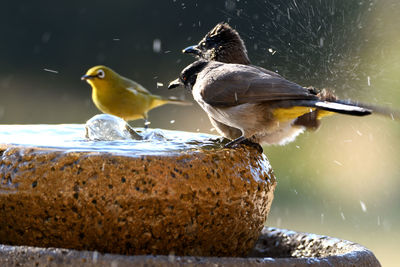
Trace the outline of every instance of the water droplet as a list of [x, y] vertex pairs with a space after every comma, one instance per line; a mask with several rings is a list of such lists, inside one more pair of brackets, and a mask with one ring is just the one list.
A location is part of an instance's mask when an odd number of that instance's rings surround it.
[[278, 217], [276, 222], [276, 226], [279, 227], [281, 227], [282, 221], [281, 217]]
[[236, 7], [236, 3], [232, 0], [226, 0], [225, 3], [225, 8], [229, 11], [233, 11]]
[[344, 165], [340, 162], [336, 160], [333, 161], [333, 162], [338, 165], [341, 166], [342, 166]]
[[46, 32], [42, 35], [41, 39], [43, 43], [48, 43], [51, 37], [51, 33], [50, 32]]
[[60, 73], [59, 72], [55, 70], [45, 68], [44, 70], [43, 68], [44, 71], [49, 72], [56, 74]]
[[159, 39], [154, 39], [153, 42], [153, 51], [156, 53], [160, 53], [161, 51], [161, 40]]
[[364, 202], [360, 200], [360, 204], [361, 208], [364, 213], [367, 212], [367, 208], [365, 203]]

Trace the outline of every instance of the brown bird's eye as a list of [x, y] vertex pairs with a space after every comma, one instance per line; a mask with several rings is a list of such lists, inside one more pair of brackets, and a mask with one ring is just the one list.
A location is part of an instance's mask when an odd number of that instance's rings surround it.
[[182, 77], [183, 81], [186, 81], [188, 79], [186, 78], [188, 77], [184, 76]]
[[103, 70], [101, 69], [100, 68], [97, 72], [97, 77], [103, 79], [105, 76], [105, 74]]

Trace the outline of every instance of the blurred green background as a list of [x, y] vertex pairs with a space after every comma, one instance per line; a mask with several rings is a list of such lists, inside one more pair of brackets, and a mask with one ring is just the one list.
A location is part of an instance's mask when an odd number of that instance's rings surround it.
[[[376, 104], [400, 108], [400, 3], [396, 0], [371, 1], [367, 0], [253, 1], [234, 0], [220, 1], [184, 1], [178, 0], [160, 1], [80, 1], [8, 1], [2, 4], [0, 15], [0, 124], [83, 123], [98, 112], [90, 100], [91, 88], [79, 78], [91, 66], [104, 64], [135, 80], [156, 94], [183, 96], [191, 100], [191, 95], [183, 90], [168, 91], [165, 86], [170, 80], [175, 79], [182, 68], [194, 60], [180, 53], [181, 49], [198, 42], [208, 30], [221, 21], [228, 22], [239, 31], [246, 43], [252, 63], [278, 72], [287, 78], [305, 86], [333, 88], [339, 96]], [[276, 173], [278, 185], [267, 225], [333, 236], [361, 243], [372, 250], [384, 266], [396, 266], [400, 236], [400, 167], [398, 163], [400, 154], [400, 123], [377, 116], [355, 118], [338, 115], [324, 119], [322, 126], [317, 132], [306, 133], [287, 146], [271, 146], [264, 149]], [[205, 114], [198, 106], [184, 107], [171, 105], [158, 108], [150, 112], [151, 127], [215, 133]], [[142, 126], [144, 121], [134, 121], [133, 125]], [[157, 87], [157, 82], [165, 85]]]

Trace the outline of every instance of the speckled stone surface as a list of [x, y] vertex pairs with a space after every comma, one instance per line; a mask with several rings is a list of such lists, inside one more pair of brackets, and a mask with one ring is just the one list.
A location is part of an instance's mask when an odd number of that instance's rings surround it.
[[103, 149], [80, 149], [7, 144], [0, 145], [0, 244], [66, 248], [81, 250], [95, 250], [103, 253], [136, 254], [219, 256], [243, 256], [253, 247], [267, 218], [276, 182], [266, 157], [252, 148], [242, 147], [235, 149], [212, 149], [206, 150], [193, 148], [185, 151], [170, 153], [166, 152], [147, 155], [142, 150], [136, 154], [134, 147], [142, 141], [135, 141], [130, 149], [126, 149], [122, 152], [108, 152]]
[[320, 266], [351, 267], [360, 266], [379, 267], [380, 264], [372, 252], [358, 244], [334, 238], [273, 228], [264, 228], [262, 234], [248, 257], [244, 258], [220, 257], [208, 257], [178, 256], [170, 255], [166, 256], [158, 255], [127, 256], [111, 254], [103, 254], [95, 252], [48, 248], [47, 249], [21, 246], [0, 246], [0, 265], [5, 267], [18, 266], [112, 266], [183, 266], [262, 266], [276, 267], [293, 266], [299, 267]]

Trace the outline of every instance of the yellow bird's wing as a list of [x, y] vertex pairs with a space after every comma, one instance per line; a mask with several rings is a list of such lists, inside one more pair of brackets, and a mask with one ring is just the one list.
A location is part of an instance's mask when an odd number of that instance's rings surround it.
[[[151, 93], [142, 87], [143, 88], [137, 87], [127, 87], [126, 89], [136, 95], [138, 94], [151, 95]], [[145, 90], [140, 90], [143, 89]]]
[[123, 84], [123, 88], [124, 87], [128, 90], [133, 92], [134, 94], [141, 93], [147, 95], [151, 95], [151, 93], [141, 85], [138, 83], [132, 80], [125, 78], [122, 79]]
[[123, 78], [121, 82], [124, 88], [135, 95], [138, 100], [141, 99], [143, 105], [144, 105], [143, 101], [148, 103], [145, 112], [152, 109], [163, 105], [168, 103], [171, 104], [187, 105], [191, 105], [193, 103], [182, 100], [173, 98], [165, 98], [161, 96], [153, 94], [143, 87], [143, 86], [136, 82], [132, 80], [125, 78], [121, 77]]

